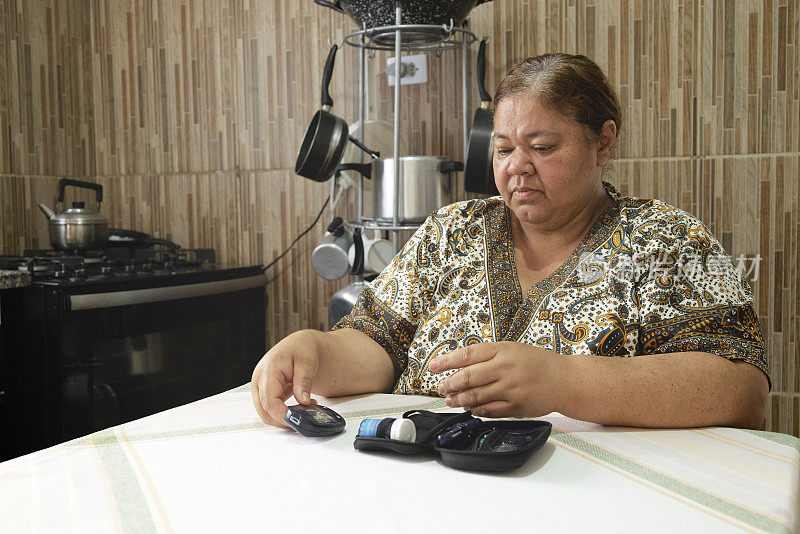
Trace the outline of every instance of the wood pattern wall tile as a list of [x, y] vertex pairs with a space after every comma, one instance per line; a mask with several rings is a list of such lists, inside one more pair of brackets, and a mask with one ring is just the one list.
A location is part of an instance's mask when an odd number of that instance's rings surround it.
[[60, 2], [55, 0], [3, 0], [0, 9], [0, 43], [4, 50], [0, 57], [0, 173], [23, 175], [85, 175], [95, 172], [91, 162], [94, 145], [92, 122], [92, 85], [89, 80], [88, 3], [83, 1]]
[[[94, 0], [91, 16], [94, 79], [98, 89], [95, 96], [98, 173], [111, 175], [150, 172], [205, 172], [213, 170], [292, 168], [304, 129], [319, 104], [321, 73], [328, 48], [320, 43], [341, 40], [345, 16], [289, 0], [259, 1], [225, 0], [218, 2], [153, 2], [141, 0], [117, 3]], [[330, 93], [340, 101], [347, 79], [351, 78], [352, 60], [339, 57]]]
[[800, 149], [800, 91], [798, 87], [798, 73], [800, 69], [800, 14], [795, 0], [778, 0], [773, 2], [706, 2], [701, 9], [704, 45], [699, 51], [702, 69], [697, 80], [704, 88], [700, 108], [701, 154], [797, 153]]

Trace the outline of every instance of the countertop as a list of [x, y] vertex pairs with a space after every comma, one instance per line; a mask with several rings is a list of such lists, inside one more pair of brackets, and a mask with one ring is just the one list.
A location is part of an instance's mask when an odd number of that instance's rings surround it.
[[0, 270], [0, 290], [23, 287], [31, 284], [31, 276], [29, 272], [17, 271]]
[[0, 512], [4, 530], [11, 532], [263, 532], [585, 532], [796, 532], [800, 526], [800, 440], [784, 434], [723, 428], [658, 430], [601, 426], [553, 414], [540, 418], [553, 424], [550, 438], [521, 468], [505, 473], [469, 472], [446, 467], [437, 454], [406, 455], [354, 450], [353, 442], [362, 418], [398, 417], [407, 410], [451, 411], [440, 398], [378, 394], [317, 401], [338, 411], [348, 423], [343, 434], [327, 438], [306, 438], [292, 431], [264, 425], [254, 411], [249, 385], [84, 437], [0, 464]]

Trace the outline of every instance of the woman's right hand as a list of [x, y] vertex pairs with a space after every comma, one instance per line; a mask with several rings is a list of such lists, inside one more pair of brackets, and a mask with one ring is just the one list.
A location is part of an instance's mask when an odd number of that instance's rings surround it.
[[270, 349], [262, 358], [254, 369], [251, 382], [251, 391], [256, 410], [263, 421], [274, 426], [287, 427], [283, 420], [288, 409], [284, 402], [293, 394], [298, 403], [306, 405], [315, 403], [310, 396], [315, 377], [320, 365], [320, 347], [314, 330], [305, 330], [292, 333]]

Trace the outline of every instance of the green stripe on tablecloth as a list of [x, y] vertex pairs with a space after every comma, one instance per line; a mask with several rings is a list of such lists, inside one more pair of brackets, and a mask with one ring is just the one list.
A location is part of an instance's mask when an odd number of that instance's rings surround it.
[[[123, 531], [132, 533], [149, 532], [156, 532], [156, 526], [150, 513], [150, 509], [135, 473], [133, 467], [121, 447], [95, 447], [96, 452], [106, 473], [104, 477], [107, 482], [113, 497]], [[94, 445], [94, 436], [90, 436], [85, 439], [89, 445]]]
[[438, 398], [425, 403], [412, 405], [363, 410], [348, 412], [339, 412], [346, 419], [350, 419], [365, 418], [386, 415], [400, 414], [412, 410], [429, 410], [446, 409], [450, 408], [446, 404], [444, 398]]
[[[185, 437], [189, 437], [221, 433], [244, 431], [264, 428], [265, 424], [260, 422], [232, 425], [224, 425], [171, 431], [155, 432], [139, 434], [129, 434], [126, 441], [135, 442]], [[120, 442], [119, 438], [112, 432], [102, 431], [84, 438], [80, 438], [61, 444], [66, 448], [80, 448], [88, 446], [100, 446], [115, 445]]]
[[755, 430], [743, 429], [746, 432], [769, 441], [794, 448], [796, 450], [800, 453], [800, 439], [791, 435], [779, 433]]
[[766, 532], [787, 533], [791, 530], [785, 525], [771, 518], [736, 505], [703, 490], [689, 485], [679, 480], [624, 457], [594, 443], [570, 433], [558, 430], [554, 426], [550, 438], [580, 451], [604, 463], [620, 469], [638, 478], [665, 489], [675, 494], [702, 505], [715, 511]]
[[[240, 432], [268, 428], [263, 422], [258, 422], [238, 424], [213, 426], [167, 431], [136, 434], [128, 434], [127, 441], [136, 442], [199, 436], [232, 432]], [[339, 412], [345, 419], [354, 419], [381, 416], [401, 413], [411, 410], [432, 410], [448, 408], [443, 399], [434, 399], [434, 400], [420, 404], [345, 412]], [[113, 431], [105, 430], [84, 438], [80, 438], [64, 443], [61, 447], [68, 448], [81, 448], [89, 446], [93, 447], [115, 445], [119, 443], [119, 438]]]

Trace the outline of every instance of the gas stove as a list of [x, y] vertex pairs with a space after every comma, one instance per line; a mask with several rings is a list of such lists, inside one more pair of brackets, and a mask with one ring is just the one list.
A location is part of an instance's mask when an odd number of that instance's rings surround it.
[[21, 255], [0, 256], [0, 269], [31, 272], [31, 285], [1, 291], [0, 388], [0, 429], [9, 429], [0, 440], [0, 461], [219, 393], [247, 382], [266, 347], [266, 276], [261, 265], [217, 265], [214, 249], [184, 249], [172, 243], [141, 239], [141, 243], [108, 244], [104, 250], [77, 253], [48, 250], [25, 250]]
[[0, 269], [26, 271], [31, 273], [34, 283], [41, 284], [63, 286], [112, 281], [116, 279], [133, 280], [195, 272], [210, 271], [215, 269], [215, 253], [213, 249], [170, 249], [158, 247], [140, 248], [110, 247], [103, 251], [65, 252], [50, 250], [25, 250], [21, 256], [7, 255], [0, 256]]

